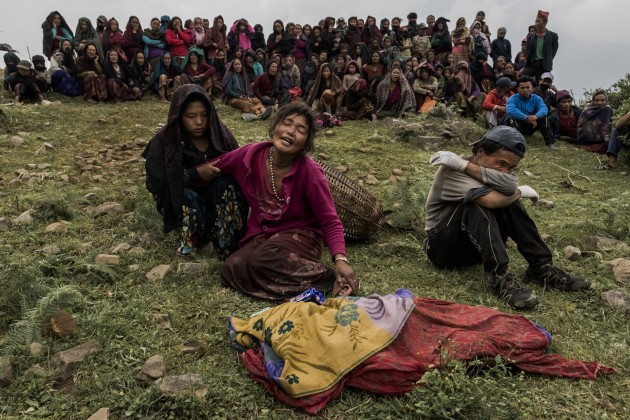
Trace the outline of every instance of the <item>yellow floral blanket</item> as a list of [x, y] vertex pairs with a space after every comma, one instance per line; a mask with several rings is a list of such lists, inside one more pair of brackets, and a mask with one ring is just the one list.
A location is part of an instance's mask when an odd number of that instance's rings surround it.
[[413, 296], [407, 289], [399, 289], [395, 294], [357, 298], [330, 298], [322, 306], [312, 302], [288, 302], [269, 309], [246, 320], [231, 317], [229, 321], [232, 344], [241, 351], [261, 345], [265, 354], [265, 362], [268, 374], [292, 397], [300, 397], [325, 391], [334, 385], [346, 374], [361, 363], [390, 344], [397, 336], [414, 307]]

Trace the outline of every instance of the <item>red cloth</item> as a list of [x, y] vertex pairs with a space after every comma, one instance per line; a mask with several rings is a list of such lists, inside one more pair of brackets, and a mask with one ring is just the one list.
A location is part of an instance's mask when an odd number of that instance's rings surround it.
[[165, 35], [166, 43], [168, 44], [168, 48], [172, 55], [176, 57], [186, 57], [188, 52], [188, 47], [191, 43], [191, 39], [190, 39], [188, 34], [182, 29], [177, 33], [171, 29], [167, 29]]
[[268, 392], [287, 405], [300, 408], [312, 415], [318, 413], [331, 401], [340, 395], [342, 388], [346, 385], [372, 392], [390, 395], [400, 395], [411, 391], [431, 365], [438, 368], [443, 360], [442, 351], [448, 351], [451, 359], [469, 361], [479, 357], [489, 357], [500, 356], [525, 372], [584, 379], [595, 379], [598, 374], [612, 374], [615, 370], [595, 362], [585, 362], [567, 359], [560, 355], [546, 354], [547, 338], [536, 326], [522, 316], [505, 314], [488, 308], [471, 306], [427, 298], [414, 298], [416, 306], [396, 340], [388, 347], [367, 360], [327, 391], [301, 398], [292, 398], [275, 382], [267, 376], [262, 350], [249, 350], [242, 355], [243, 363], [255, 381], [261, 383]]

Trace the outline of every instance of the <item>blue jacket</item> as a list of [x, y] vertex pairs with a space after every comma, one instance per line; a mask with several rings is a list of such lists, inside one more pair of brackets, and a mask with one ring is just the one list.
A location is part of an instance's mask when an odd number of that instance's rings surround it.
[[542, 118], [547, 117], [548, 109], [541, 97], [535, 94], [531, 94], [530, 98], [526, 99], [522, 98], [520, 94], [515, 94], [508, 99], [506, 105], [506, 118], [513, 118], [517, 120], [524, 121], [529, 115], [534, 115], [538, 118]]

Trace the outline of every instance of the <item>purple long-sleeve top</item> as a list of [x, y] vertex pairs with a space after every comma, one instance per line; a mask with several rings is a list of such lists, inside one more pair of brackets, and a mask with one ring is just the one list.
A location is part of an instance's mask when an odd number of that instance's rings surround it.
[[241, 246], [253, 237], [263, 233], [267, 237], [279, 232], [294, 229], [306, 229], [322, 235], [333, 259], [336, 254], [346, 255], [342, 224], [337, 214], [333, 198], [321, 166], [308, 157], [300, 155], [296, 159], [288, 174], [283, 178], [282, 187], [284, 202], [280, 203], [274, 197], [267, 180], [266, 167], [272, 142], [261, 142], [243, 146], [221, 156], [216, 165], [222, 172], [235, 178], [240, 186], [251, 209], [246, 235], [241, 242]]

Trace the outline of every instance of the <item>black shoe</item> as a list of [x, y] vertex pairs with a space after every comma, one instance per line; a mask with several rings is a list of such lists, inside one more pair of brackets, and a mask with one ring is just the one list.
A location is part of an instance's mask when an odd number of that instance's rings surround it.
[[501, 299], [514, 309], [521, 310], [527, 310], [534, 309], [539, 303], [538, 299], [532, 294], [530, 290], [522, 286], [511, 272], [507, 272], [503, 276], [497, 275], [490, 275], [489, 280], [490, 284]]
[[260, 115], [260, 119], [267, 119], [273, 112], [274, 111], [274, 107], [272, 106], [268, 106], [264, 112]]
[[576, 291], [589, 289], [591, 285], [590, 281], [581, 277], [575, 276], [562, 270], [550, 263], [549, 263], [537, 268], [529, 267], [526, 271], [524, 277], [524, 281], [538, 284], [545, 287], [549, 286], [561, 291]]

